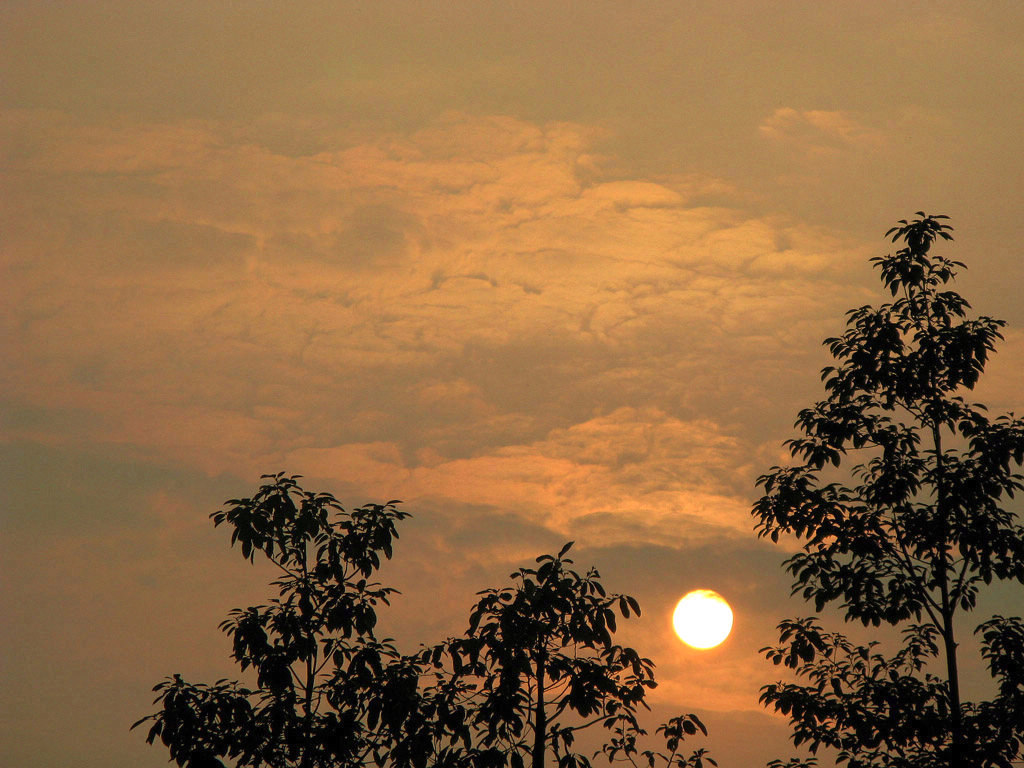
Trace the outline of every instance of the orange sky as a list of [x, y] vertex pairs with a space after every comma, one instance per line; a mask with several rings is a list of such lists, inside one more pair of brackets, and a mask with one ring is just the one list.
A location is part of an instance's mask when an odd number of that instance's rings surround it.
[[[404, 593], [381, 623], [408, 649], [461, 630], [475, 591], [500, 584], [512, 568], [573, 538], [577, 563], [598, 565], [611, 589], [637, 595], [646, 613], [622, 635], [658, 663], [658, 712], [701, 710], [723, 767], [754, 765], [787, 754], [784, 728], [759, 710], [756, 691], [776, 673], [756, 655], [782, 617], [803, 614], [778, 566], [784, 552], [755, 540], [749, 515], [755, 477], [779, 460], [796, 411], [820, 395], [821, 339], [839, 331], [847, 308], [884, 299], [866, 259], [885, 251], [884, 230], [917, 210], [952, 214], [958, 241], [950, 253], [971, 267], [958, 286], [979, 312], [1007, 319], [1006, 338], [977, 394], [994, 412], [1024, 409], [1024, 313], [1020, 240], [1024, 69], [1020, 57], [1024, 12], [1017, 3], [869, 2], [559, 3], [49, 2], [7, 0], [0, 8], [0, 256], [4, 265], [2, 415], [3, 710], [0, 714], [0, 763], [27, 767], [156, 768], [167, 758], [126, 726], [150, 709], [150, 685], [171, 672], [206, 681], [234, 674], [217, 624], [230, 608], [262, 599], [261, 581], [206, 519], [227, 498], [251, 493], [261, 472], [293, 471], [352, 505], [401, 497], [412, 515], [386, 577]], [[736, 609], [736, 630], [723, 648], [701, 654], [672, 637], [669, 616], [676, 599], [696, 586], [719, 590]], [[1021, 612], [1024, 602], [1013, 590], [998, 592], [981, 608]]]

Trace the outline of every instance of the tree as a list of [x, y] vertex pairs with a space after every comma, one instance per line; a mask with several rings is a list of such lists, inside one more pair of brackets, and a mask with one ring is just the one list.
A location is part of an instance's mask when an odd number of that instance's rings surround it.
[[421, 661], [437, 670], [437, 680], [455, 693], [454, 703], [464, 715], [458, 722], [466, 751], [479, 765], [542, 768], [550, 753], [560, 768], [588, 768], [590, 760], [574, 748], [577, 732], [600, 724], [611, 734], [601, 751], [609, 761], [661, 763], [678, 768], [717, 765], [702, 748], [686, 758], [677, 751], [686, 735], [708, 732], [696, 714], [677, 717], [657, 729], [667, 742], [668, 754], [638, 749], [638, 738], [646, 734], [637, 720], [638, 707], [646, 708], [645, 693], [656, 686], [652, 662], [633, 649], [613, 643], [618, 614], [627, 619], [641, 614], [638, 602], [632, 596], [607, 593], [594, 567], [582, 575], [571, 568], [570, 541], [555, 555], [541, 555], [536, 568], [521, 568], [511, 575], [512, 586], [484, 590], [472, 611], [465, 635], [423, 651]]
[[[375, 636], [378, 609], [396, 590], [368, 581], [391, 554], [397, 522], [408, 516], [392, 501], [347, 512], [332, 495], [302, 490], [296, 476], [270, 475], [252, 498], [229, 500], [226, 509], [211, 515], [215, 525], [228, 524], [245, 558], [253, 562], [258, 551], [278, 569], [277, 596], [266, 605], [233, 610], [221, 627], [232, 640], [234, 661], [255, 673], [255, 689], [221, 679], [212, 685], [189, 683], [176, 674], [155, 686], [160, 710], [132, 724], [132, 729], [149, 722], [148, 743], [160, 739], [177, 765], [190, 768], [224, 767], [223, 758], [242, 768], [352, 768], [372, 765], [400, 768], [523, 768], [526, 754], [534, 768], [542, 766], [549, 748], [563, 768], [589, 765], [588, 759], [571, 751], [575, 732], [600, 722], [613, 733], [603, 750], [609, 761], [664, 763], [666, 768], [698, 768], [715, 764], [702, 749], [687, 758], [677, 753], [684, 736], [707, 731], [696, 715], [677, 717], [658, 729], [667, 742], [668, 754], [640, 750], [636, 743], [643, 734], [635, 715], [653, 681], [652, 662], [612, 642], [616, 608], [627, 618], [640, 610], [635, 598], [606, 594], [593, 568], [583, 577], [568, 568], [567, 544], [557, 556], [541, 556], [538, 569], [519, 569], [515, 587], [485, 591], [472, 614], [468, 634], [406, 656]], [[571, 713], [589, 722], [564, 720]]]
[[221, 627], [233, 642], [233, 657], [243, 671], [251, 667], [257, 673], [255, 690], [223, 679], [212, 685], [188, 683], [177, 674], [154, 687], [161, 710], [133, 724], [132, 729], [151, 720], [147, 742], [160, 738], [178, 765], [199, 768], [224, 765], [218, 758], [230, 758], [239, 766], [314, 768], [359, 765], [394, 739], [385, 724], [372, 728], [366, 716], [369, 708], [400, 708], [401, 686], [381, 684], [400, 679], [404, 666], [395, 648], [375, 638], [376, 610], [396, 590], [368, 581], [381, 565], [381, 557], [391, 558], [396, 522], [408, 517], [391, 501], [346, 512], [332, 495], [302, 490], [294, 476], [270, 475], [252, 498], [229, 500], [227, 509], [211, 514], [214, 524], [232, 526], [231, 544], [240, 543], [242, 555], [252, 562], [259, 551], [281, 574], [273, 583], [280, 593], [266, 605], [233, 610]]
[[[1007, 505], [1024, 480], [1017, 470], [1024, 459], [1024, 422], [1010, 414], [991, 418], [983, 405], [966, 401], [998, 340], [1003, 322], [986, 317], [967, 319], [968, 302], [946, 287], [964, 265], [934, 253], [933, 244], [953, 239], [945, 217], [921, 213], [886, 233], [903, 246], [894, 254], [871, 259], [894, 302], [850, 310], [844, 335], [825, 341], [837, 363], [822, 370], [826, 398], [799, 413], [796, 426], [803, 435], [786, 443], [798, 465], [773, 469], [757, 480], [765, 494], [753, 507], [759, 536], [777, 540], [788, 533], [801, 542], [801, 549], [783, 564], [794, 579], [793, 591], [820, 610], [836, 604], [846, 621], [871, 626], [891, 625], [901, 630], [900, 650], [886, 657], [877, 641], [858, 646], [839, 633], [824, 631], [816, 617], [782, 621], [779, 646], [762, 649], [768, 659], [792, 670], [805, 684], [779, 682], [762, 688], [761, 702], [790, 717], [794, 743], [835, 748], [850, 767], [1006, 768], [1021, 754], [1024, 741], [1024, 624], [1019, 617], [992, 616], [974, 630], [995, 685], [995, 697], [985, 702], [964, 702], [960, 689], [958, 620], [974, 608], [980, 588], [1002, 579], [1024, 584], [1024, 528]], [[855, 460], [850, 484], [831, 479], [848, 460]], [[788, 765], [814, 765], [794, 759]]]

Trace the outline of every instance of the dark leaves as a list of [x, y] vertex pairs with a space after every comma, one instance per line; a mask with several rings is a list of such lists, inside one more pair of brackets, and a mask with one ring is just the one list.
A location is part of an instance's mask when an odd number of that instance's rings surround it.
[[[378, 606], [386, 603], [395, 590], [367, 580], [391, 554], [398, 521], [408, 516], [390, 502], [346, 511], [331, 494], [309, 492], [298, 486], [298, 477], [280, 474], [264, 476], [265, 482], [251, 498], [229, 500], [224, 509], [211, 515], [215, 526], [226, 524], [232, 527], [231, 544], [240, 543], [243, 556], [252, 561], [258, 552], [275, 564], [281, 576], [273, 584], [279, 594], [266, 605], [234, 610], [220, 626], [232, 640], [232, 655], [242, 670], [254, 668], [258, 690], [250, 691], [223, 680], [214, 686], [190, 685], [176, 677], [157, 686], [161, 710], [135, 724], [151, 721], [149, 743], [159, 738], [180, 766], [220, 766], [219, 758], [227, 757], [240, 766], [352, 764], [369, 750], [386, 755], [394, 740], [380, 730], [398, 733], [418, 706], [418, 676], [407, 674], [409, 666], [390, 645], [374, 638]], [[425, 763], [428, 752], [407, 753], [411, 763]], [[335, 711], [321, 710], [329, 703]]]
[[[637, 754], [636, 737], [641, 733], [634, 713], [646, 705], [646, 693], [655, 686], [653, 663], [630, 648], [614, 644], [618, 615], [627, 618], [640, 613], [639, 603], [632, 596], [607, 593], [595, 568], [582, 573], [572, 568], [572, 561], [565, 557], [572, 545], [570, 541], [555, 555], [539, 555], [535, 568], [523, 568], [511, 574], [512, 586], [482, 591], [470, 615], [466, 636], [423, 651], [420, 658], [437, 669], [438, 681], [430, 690], [438, 694], [462, 682], [464, 686], [449, 704], [465, 709], [465, 722], [473, 735], [470, 743], [498, 749], [509, 756], [501, 764], [523, 765], [532, 758], [533, 734], [527, 735], [535, 722], [538, 688], [545, 687], [546, 750], [561, 766], [589, 767], [589, 760], [574, 749], [576, 730], [601, 721], [608, 730], [619, 729], [602, 751], [613, 759]], [[689, 716], [677, 722], [676, 744], [685, 736], [707, 731], [697, 717]], [[692, 763], [675, 754], [671, 766], [715, 765], [702, 751]]]
[[[222, 757], [241, 767], [353, 768], [369, 763], [396, 768], [501, 768], [524, 765], [532, 749], [538, 689], [545, 687], [545, 750], [564, 768], [590, 768], [590, 760], [575, 749], [575, 732], [583, 727], [577, 717], [597, 722], [625, 722], [639, 734], [635, 713], [655, 685], [652, 661], [613, 642], [618, 614], [626, 619], [641, 612], [635, 597], [607, 593], [595, 568], [580, 574], [567, 557], [571, 541], [556, 555], [541, 555], [534, 569], [523, 568], [512, 575], [512, 586], [481, 591], [465, 635], [403, 657], [388, 640], [376, 639], [377, 610], [396, 591], [369, 579], [392, 553], [396, 522], [407, 516], [389, 503], [345, 511], [332, 496], [304, 491], [293, 476], [272, 475], [252, 498], [228, 501], [226, 509], [212, 515], [215, 525], [228, 524], [248, 560], [259, 552], [277, 566], [276, 596], [263, 605], [233, 610], [220, 627], [232, 641], [232, 655], [242, 670], [254, 670], [255, 692], [222, 680], [212, 686], [187, 684], [178, 676], [157, 685], [159, 711], [133, 724], [149, 723], [148, 742], [161, 741], [179, 766], [201, 768], [223, 765]], [[672, 752], [666, 768], [695, 768], [715, 764], [702, 749], [685, 758]], [[668, 735], [673, 744], [706, 728], [695, 716], [686, 716]]]
[[[812, 751], [829, 746], [852, 768], [916, 768], [923, 765], [1009, 766], [1024, 746], [1024, 636], [1019, 619], [995, 618], [979, 626], [983, 653], [1000, 694], [992, 701], [975, 704], [958, 700], [946, 679], [928, 671], [956, 647], [956, 614], [974, 609], [981, 587], [999, 578], [1024, 584], [1024, 528], [1005, 502], [1024, 487], [1024, 423], [1010, 415], [990, 419], [981, 405], [967, 403], [962, 395], [976, 386], [1001, 334], [1002, 321], [986, 317], [968, 319], [969, 302], [947, 287], [964, 264], [944, 258], [933, 245], [953, 239], [945, 217], [919, 214], [917, 219], [900, 221], [886, 236], [904, 245], [894, 254], [872, 259], [893, 302], [849, 310], [845, 332], [825, 342], [836, 363], [821, 370], [826, 398], [798, 414], [799, 436], [786, 442], [797, 466], [774, 467], [757, 481], [764, 494], [752, 507], [758, 536], [796, 544], [800, 549], [785, 561], [796, 594], [819, 610], [837, 606], [845, 618], [870, 626], [905, 626], [902, 648], [888, 658], [872, 644], [854, 647], [843, 635], [827, 633], [812, 619], [780, 623], [780, 645], [761, 650], [769, 661], [793, 671], [799, 681], [763, 687], [761, 701], [791, 719], [794, 743]], [[851, 481], [840, 482], [837, 471], [849, 460]]]

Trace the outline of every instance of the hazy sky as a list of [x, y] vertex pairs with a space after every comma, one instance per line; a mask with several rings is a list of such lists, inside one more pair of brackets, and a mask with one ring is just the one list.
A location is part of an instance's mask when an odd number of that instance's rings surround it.
[[[1024, 261], [1021, 256], [1024, 7], [1015, 2], [333, 2], [5, 2], [0, 7], [2, 335], [2, 693], [0, 763], [25, 767], [156, 768], [167, 756], [127, 725], [151, 710], [150, 686], [173, 671], [203, 682], [236, 674], [217, 624], [231, 608], [260, 601], [266, 572], [248, 566], [206, 518], [228, 498], [252, 493], [262, 472], [291, 471], [350, 505], [399, 498], [412, 514], [385, 579], [403, 592], [381, 627], [408, 651], [462, 630], [476, 590], [504, 583], [510, 570], [574, 538], [577, 563], [598, 565], [610, 589], [636, 595], [646, 611], [621, 634], [658, 664], [657, 715], [696, 709], [705, 715], [722, 768], [754, 766], [787, 754], [785, 724], [759, 709], [757, 689], [777, 675], [758, 655], [781, 618], [811, 611], [789, 599], [783, 549], [756, 541], [749, 513], [756, 476], [782, 460], [796, 411], [820, 396], [821, 339], [840, 331], [846, 309], [884, 299], [867, 259], [886, 252], [885, 229], [918, 209], [952, 215], [958, 241], [948, 252], [971, 267], [958, 286], [978, 312], [1007, 319], [1006, 337], [977, 395], [995, 412], [1024, 409]], [[670, 632], [672, 604], [696, 586], [721, 591], [737, 612], [733, 637], [713, 652], [687, 650]], [[1024, 611], [1020, 590], [1001, 589], [980, 610]]]

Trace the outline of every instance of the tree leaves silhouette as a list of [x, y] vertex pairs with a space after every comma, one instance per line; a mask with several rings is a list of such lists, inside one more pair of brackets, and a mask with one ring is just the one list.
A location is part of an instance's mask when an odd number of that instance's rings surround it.
[[188, 683], [177, 674], [155, 686], [161, 710], [134, 723], [132, 728], [151, 721], [147, 742], [160, 739], [177, 765], [198, 768], [224, 765], [219, 758], [230, 758], [236, 765], [311, 768], [363, 765], [369, 756], [382, 751], [396, 738], [388, 722], [370, 725], [368, 711], [401, 708], [403, 695], [393, 683], [406, 669], [395, 647], [374, 637], [378, 606], [387, 605], [394, 590], [369, 580], [385, 560], [391, 557], [397, 522], [408, 516], [391, 502], [346, 511], [331, 494], [307, 492], [297, 484], [298, 476], [270, 475], [252, 498], [230, 500], [226, 509], [210, 515], [216, 525], [232, 526], [231, 545], [239, 543], [243, 557], [253, 562], [258, 552], [279, 569], [278, 596], [265, 605], [233, 610], [220, 627], [232, 639], [233, 657], [242, 670], [256, 670], [256, 690], [223, 679], [212, 685]]
[[[1024, 624], [1019, 617], [992, 616], [976, 626], [983, 656], [998, 691], [990, 702], [968, 702], [961, 699], [957, 617], [974, 609], [979, 590], [999, 579], [1024, 584], [1024, 528], [1006, 503], [1024, 486], [1018, 469], [1024, 459], [1024, 421], [1010, 414], [990, 418], [984, 406], [964, 399], [978, 381], [1005, 323], [988, 317], [967, 318], [968, 301], [946, 287], [964, 265], [933, 252], [935, 242], [953, 240], [947, 218], [918, 212], [916, 220], [902, 220], [886, 234], [903, 245], [893, 254], [871, 259], [894, 302], [850, 310], [845, 333], [825, 341], [837, 363], [822, 370], [826, 398], [799, 413], [796, 425], [802, 436], [786, 442], [798, 465], [773, 468], [757, 480], [765, 493], [753, 506], [759, 536], [777, 541], [785, 534], [797, 538], [802, 548], [784, 563], [794, 580], [792, 591], [820, 611], [827, 605], [837, 605], [846, 621], [901, 627], [901, 648], [892, 656], [883, 655], [877, 642], [857, 646], [840, 633], [826, 632], [815, 617], [782, 621], [778, 646], [761, 650], [769, 660], [792, 670], [807, 683], [777, 683], [763, 687], [761, 701], [790, 718], [795, 745], [835, 748], [850, 768], [887, 767], [1009, 768], [1024, 745]], [[851, 485], [831, 479], [848, 460], [854, 460]], [[794, 759], [786, 766], [814, 765]]]
[[568, 544], [556, 555], [541, 555], [537, 569], [521, 569], [513, 575], [513, 587], [481, 591], [466, 634], [404, 656], [386, 639], [376, 638], [377, 612], [396, 590], [370, 580], [392, 552], [397, 522], [409, 516], [391, 502], [346, 511], [332, 495], [302, 490], [296, 476], [270, 475], [252, 498], [229, 500], [226, 509], [210, 515], [216, 525], [228, 524], [243, 556], [252, 562], [259, 553], [278, 569], [277, 596], [265, 605], [233, 610], [220, 627], [232, 640], [232, 656], [242, 671], [255, 670], [255, 689], [222, 679], [211, 685], [189, 683], [176, 673], [154, 687], [160, 709], [131, 726], [149, 725], [147, 742], [161, 741], [179, 767], [222, 768], [226, 759], [240, 768], [352, 768], [372, 765], [398, 768], [524, 768], [527, 759], [536, 768], [552, 753], [560, 768], [587, 768], [590, 759], [572, 749], [576, 732], [600, 722], [611, 733], [602, 751], [608, 760], [678, 768], [701, 768], [716, 765], [703, 748], [686, 757], [678, 752], [681, 741], [707, 729], [695, 715], [678, 716], [659, 728], [668, 752], [641, 750], [637, 740], [646, 734], [635, 717], [647, 690], [654, 687], [653, 664], [633, 650], [613, 643], [617, 613], [626, 618], [641, 612], [634, 597], [607, 594], [594, 568], [582, 576], [569, 567]]
[[679, 755], [679, 743], [688, 735], [708, 732], [697, 715], [682, 715], [657, 729], [667, 742], [668, 754], [639, 749], [637, 740], [646, 734], [637, 718], [638, 709], [647, 708], [645, 693], [656, 686], [652, 662], [633, 649], [613, 643], [618, 617], [640, 616], [640, 605], [632, 596], [607, 593], [594, 567], [582, 575], [571, 567], [574, 562], [566, 556], [574, 542], [568, 542], [557, 555], [538, 556], [536, 568], [521, 568], [511, 575], [512, 586], [481, 591], [464, 636], [425, 650], [421, 659], [439, 671], [439, 679], [464, 683], [458, 699], [467, 714], [464, 726], [466, 744], [491, 756], [494, 765], [541, 768], [550, 753], [560, 768], [589, 768], [591, 759], [574, 748], [578, 732], [599, 725], [610, 733], [600, 752], [609, 761], [643, 762], [685, 768], [716, 764], [702, 748], [687, 756]]

